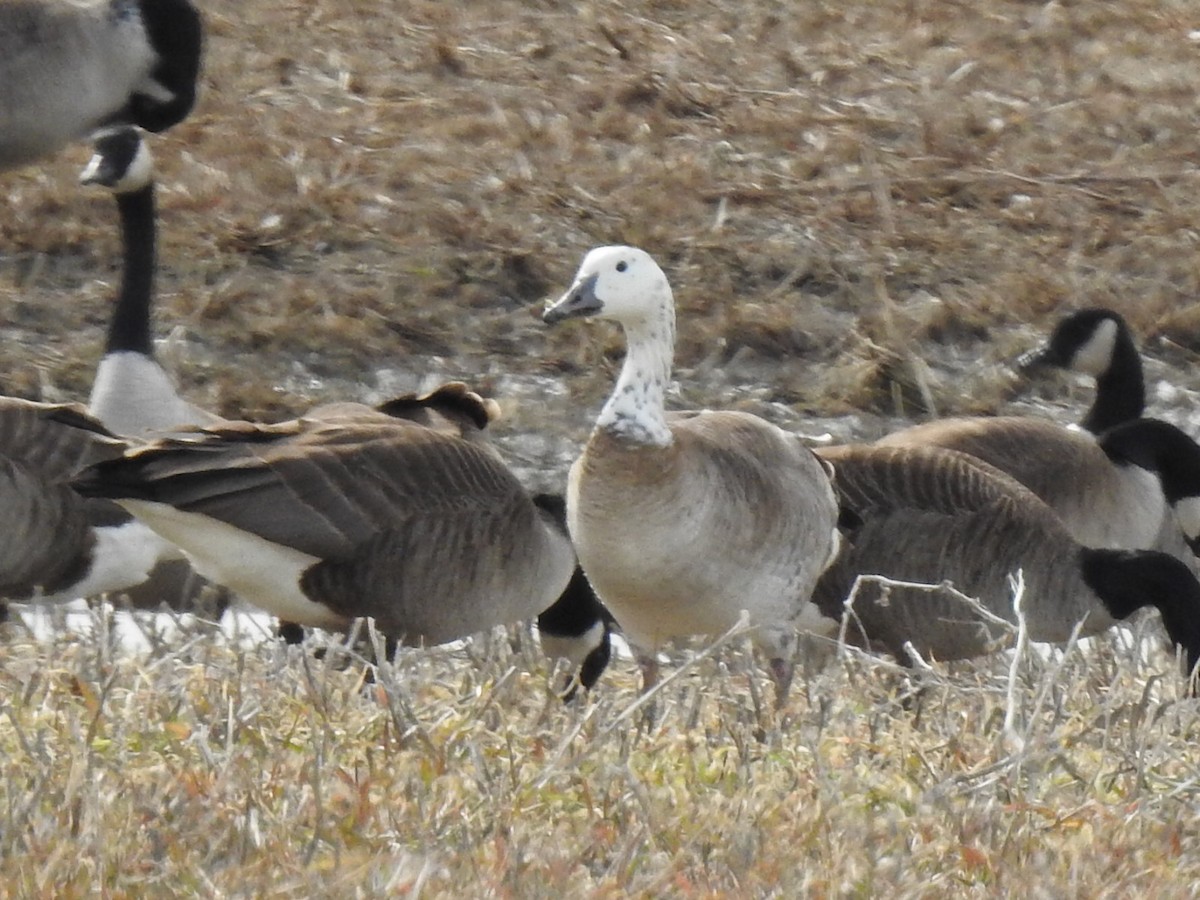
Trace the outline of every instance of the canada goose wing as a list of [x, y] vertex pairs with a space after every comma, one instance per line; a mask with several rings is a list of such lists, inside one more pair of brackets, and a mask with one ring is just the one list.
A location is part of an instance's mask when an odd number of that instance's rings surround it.
[[89, 471], [76, 486], [86, 494], [160, 502], [182, 511], [201, 514], [271, 541], [322, 559], [352, 557], [359, 546], [410, 517], [422, 518], [436, 511], [482, 506], [509, 495], [517, 481], [493, 455], [469, 444], [425, 428], [400, 421], [385, 424], [301, 419], [269, 426], [232, 422], [200, 433], [195, 439], [164, 440]]
[[120, 456], [128, 445], [107, 430], [79, 404], [50, 404], [0, 396], [0, 456], [15, 464], [28, 467], [46, 481], [65, 481], [69, 476], [90, 464]]
[[[966, 454], [936, 447], [848, 447], [823, 448], [819, 453], [833, 463], [842, 517], [850, 532], [835, 563], [821, 577], [813, 598], [824, 615], [840, 618], [847, 595], [860, 575], [882, 575], [894, 580], [934, 584], [948, 581], [1002, 618], [1011, 618], [1007, 578], [1022, 568], [1049, 594], [1059, 580], [1069, 578], [1078, 548], [1054, 513], [1019, 483]], [[931, 652], [943, 660], [983, 654], [997, 631], [951, 593], [894, 589], [885, 603], [882, 590], [872, 586], [855, 604], [851, 634], [904, 658], [903, 643], [911, 640], [920, 653]], [[1070, 630], [1076, 608], [1064, 603], [1060, 616], [1048, 602], [1038, 611], [1035, 639], [1060, 639], [1056, 628]]]
[[980, 460], [960, 451], [924, 446], [874, 446], [847, 445], [817, 449], [817, 455], [833, 465], [833, 481], [843, 515], [849, 510], [858, 517], [898, 511], [924, 511], [946, 516], [964, 515], [997, 506], [1008, 507], [1024, 504], [1037, 516], [1054, 518], [1053, 513], [1031, 492], [1010, 476]]
[[1004, 472], [1038, 495], [1053, 508], [1074, 505], [1085, 481], [1093, 496], [1116, 489], [1116, 473], [1105, 454], [1090, 435], [1069, 429], [1050, 421], [1028, 417], [1003, 417], [953, 418], [919, 424], [888, 435], [876, 442], [877, 446], [939, 447], [966, 453]]
[[[428, 643], [440, 643], [470, 634], [494, 623], [530, 618], [549, 605], [566, 585], [574, 560], [565, 536], [559, 539], [562, 551], [555, 562], [539, 563], [536, 557], [547, 544], [540, 515], [515, 480], [505, 491], [489, 491], [489, 502], [436, 503], [394, 518], [385, 528], [357, 546], [350, 557], [322, 560], [303, 573], [300, 585], [305, 595], [347, 618], [366, 615], [376, 618], [382, 631], [399, 638], [415, 636]], [[556, 583], [558, 589], [548, 596], [545, 581]]]

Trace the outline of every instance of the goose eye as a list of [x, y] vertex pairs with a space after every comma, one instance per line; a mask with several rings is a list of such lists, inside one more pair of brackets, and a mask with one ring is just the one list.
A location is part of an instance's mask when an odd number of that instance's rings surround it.
[[628, 266], [626, 261], [621, 261], [616, 264], [616, 271], [621, 272], [625, 272]]

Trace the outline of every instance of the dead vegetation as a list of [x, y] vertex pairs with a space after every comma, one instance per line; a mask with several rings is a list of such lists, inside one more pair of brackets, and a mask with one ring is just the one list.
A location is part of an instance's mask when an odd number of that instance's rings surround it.
[[[204, 1], [209, 37], [202, 98], [193, 118], [153, 143], [161, 177], [160, 327], [188, 394], [227, 415], [278, 418], [317, 401], [412, 388], [422, 375], [464, 377], [502, 400], [509, 437], [538, 477], [553, 483], [610, 384], [621, 344], [604, 330], [542, 329], [541, 302], [566, 287], [583, 252], [597, 243], [634, 242], [656, 255], [672, 279], [680, 309], [679, 403], [748, 408], [791, 426], [872, 435], [900, 415], [1000, 410], [1020, 389], [1002, 364], [1072, 307], [1107, 304], [1130, 319], [1157, 371], [1194, 390], [1198, 316], [1200, 21], [1191, 2], [848, 2], [391, 3], [380, 0]], [[1006, 704], [1002, 664], [936, 678], [918, 717], [898, 707], [898, 681], [884, 664], [850, 660], [818, 679], [759, 743], [740, 675], [706, 670], [677, 685], [654, 732], [609, 727], [634, 699], [631, 672], [621, 667], [591, 706], [564, 711], [549, 699], [539, 662], [496, 648], [408, 656], [395, 680], [370, 689], [280, 648], [237, 653], [202, 639], [168, 645], [148, 657], [106, 659], [87, 641], [37, 645], [19, 637], [2, 645], [0, 881], [13, 894], [312, 894], [356, 887], [364, 894], [844, 894], [1187, 895], [1200, 855], [1187, 821], [1196, 794], [1194, 703], [1175, 702], [1170, 672], [1126, 667], [1110, 650], [1071, 655], [1047, 685], [1035, 660], [1019, 679], [1031, 740], [1019, 753], [1000, 740]], [[50, 164], [0, 178], [0, 318], [6, 327], [3, 391], [55, 400], [87, 396], [119, 263], [111, 201], [74, 185], [89, 150], [82, 146]]]

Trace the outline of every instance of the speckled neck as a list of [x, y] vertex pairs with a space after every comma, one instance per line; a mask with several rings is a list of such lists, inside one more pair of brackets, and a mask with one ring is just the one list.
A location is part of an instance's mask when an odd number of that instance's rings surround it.
[[661, 447], [669, 446], [673, 439], [665, 418], [664, 395], [670, 378], [675, 334], [675, 319], [672, 295], [665, 281], [660, 290], [662, 302], [644, 317], [622, 321], [627, 343], [627, 355], [615, 388], [597, 420], [597, 428], [630, 442]]

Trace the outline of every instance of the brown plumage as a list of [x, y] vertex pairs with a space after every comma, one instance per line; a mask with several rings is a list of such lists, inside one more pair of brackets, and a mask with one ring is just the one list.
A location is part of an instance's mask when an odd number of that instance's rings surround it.
[[[1083, 635], [1099, 633], [1143, 606], [1158, 607], [1172, 639], [1186, 649], [1192, 664], [1200, 653], [1200, 585], [1183, 563], [1161, 552], [1085, 548], [1072, 538], [1056, 515], [1030, 491], [995, 468], [963, 453], [929, 447], [846, 446], [818, 451], [833, 466], [845, 539], [839, 558], [820, 579], [814, 598], [825, 614], [837, 617], [858, 575], [879, 575], [895, 580], [938, 584], [946, 580], [999, 617], [1014, 622], [1010, 576], [1021, 570], [1025, 578], [1024, 610], [1031, 640], [1064, 642], [1081, 621]], [[906, 641], [920, 654], [944, 660], [972, 657], [989, 652], [1005, 631], [984, 621], [959, 600], [944, 593], [890, 587], [885, 598], [879, 587], [869, 584], [858, 593], [849, 625], [850, 637], [907, 659]]]
[[410, 643], [437, 643], [462, 637], [491, 626], [532, 617], [553, 602], [566, 586], [575, 565], [569, 540], [532, 501], [510, 471], [488, 446], [460, 437], [453, 416], [474, 404], [458, 386], [420, 410], [404, 406], [408, 415], [436, 423], [432, 426], [354, 404], [340, 404], [300, 419], [274, 425], [231, 423], [200, 431], [194, 439], [164, 440], [88, 471], [77, 484], [84, 493], [112, 497], [188, 554], [201, 574], [232, 589], [249, 602], [298, 623], [337, 628], [360, 616], [373, 616], [384, 633]]
[[[1088, 546], [1133, 549], [1161, 549], [1189, 562], [1194, 559], [1168, 497], [1168, 487], [1187, 492], [1175, 472], [1191, 469], [1192, 458], [1200, 453], [1191, 439], [1174, 429], [1174, 446], [1163, 438], [1174, 427], [1144, 419], [1121, 426], [1120, 444], [1112, 442], [1032, 416], [951, 418], [922, 424], [885, 436], [876, 443], [881, 446], [929, 446], [965, 452], [1012, 476], [1054, 510], [1077, 541]], [[1136, 464], [1127, 455], [1131, 445], [1138, 450]], [[1181, 449], [1189, 455], [1176, 465]]]
[[800, 439], [753, 415], [737, 412], [666, 413], [663, 395], [670, 380], [675, 325], [673, 296], [664, 273], [644, 250], [619, 246], [593, 249], [585, 258], [570, 290], [543, 314], [548, 323], [579, 316], [613, 319], [623, 327], [628, 349], [619, 379], [569, 477], [567, 500], [570, 530], [584, 571], [638, 654], [647, 686], [656, 678], [656, 649], [673, 639], [693, 635], [721, 636], [747, 614], [754, 640], [768, 660], [781, 702], [786, 696], [793, 669], [797, 630], [832, 628], [809, 602], [814, 583], [836, 548], [836, 506], [826, 470]]
[[50, 404], [0, 397], [0, 507], [4, 508], [5, 526], [0, 533], [0, 598], [23, 601], [40, 595], [50, 600], [70, 599], [102, 591], [128, 589], [144, 580], [155, 556], [139, 538], [130, 549], [129, 568], [122, 571], [121, 550], [106, 538], [100, 547], [102, 531], [110, 534], [131, 521], [129, 515], [107, 501], [86, 501], [69, 487], [69, 478], [88, 465], [120, 457], [126, 446], [77, 404]]

